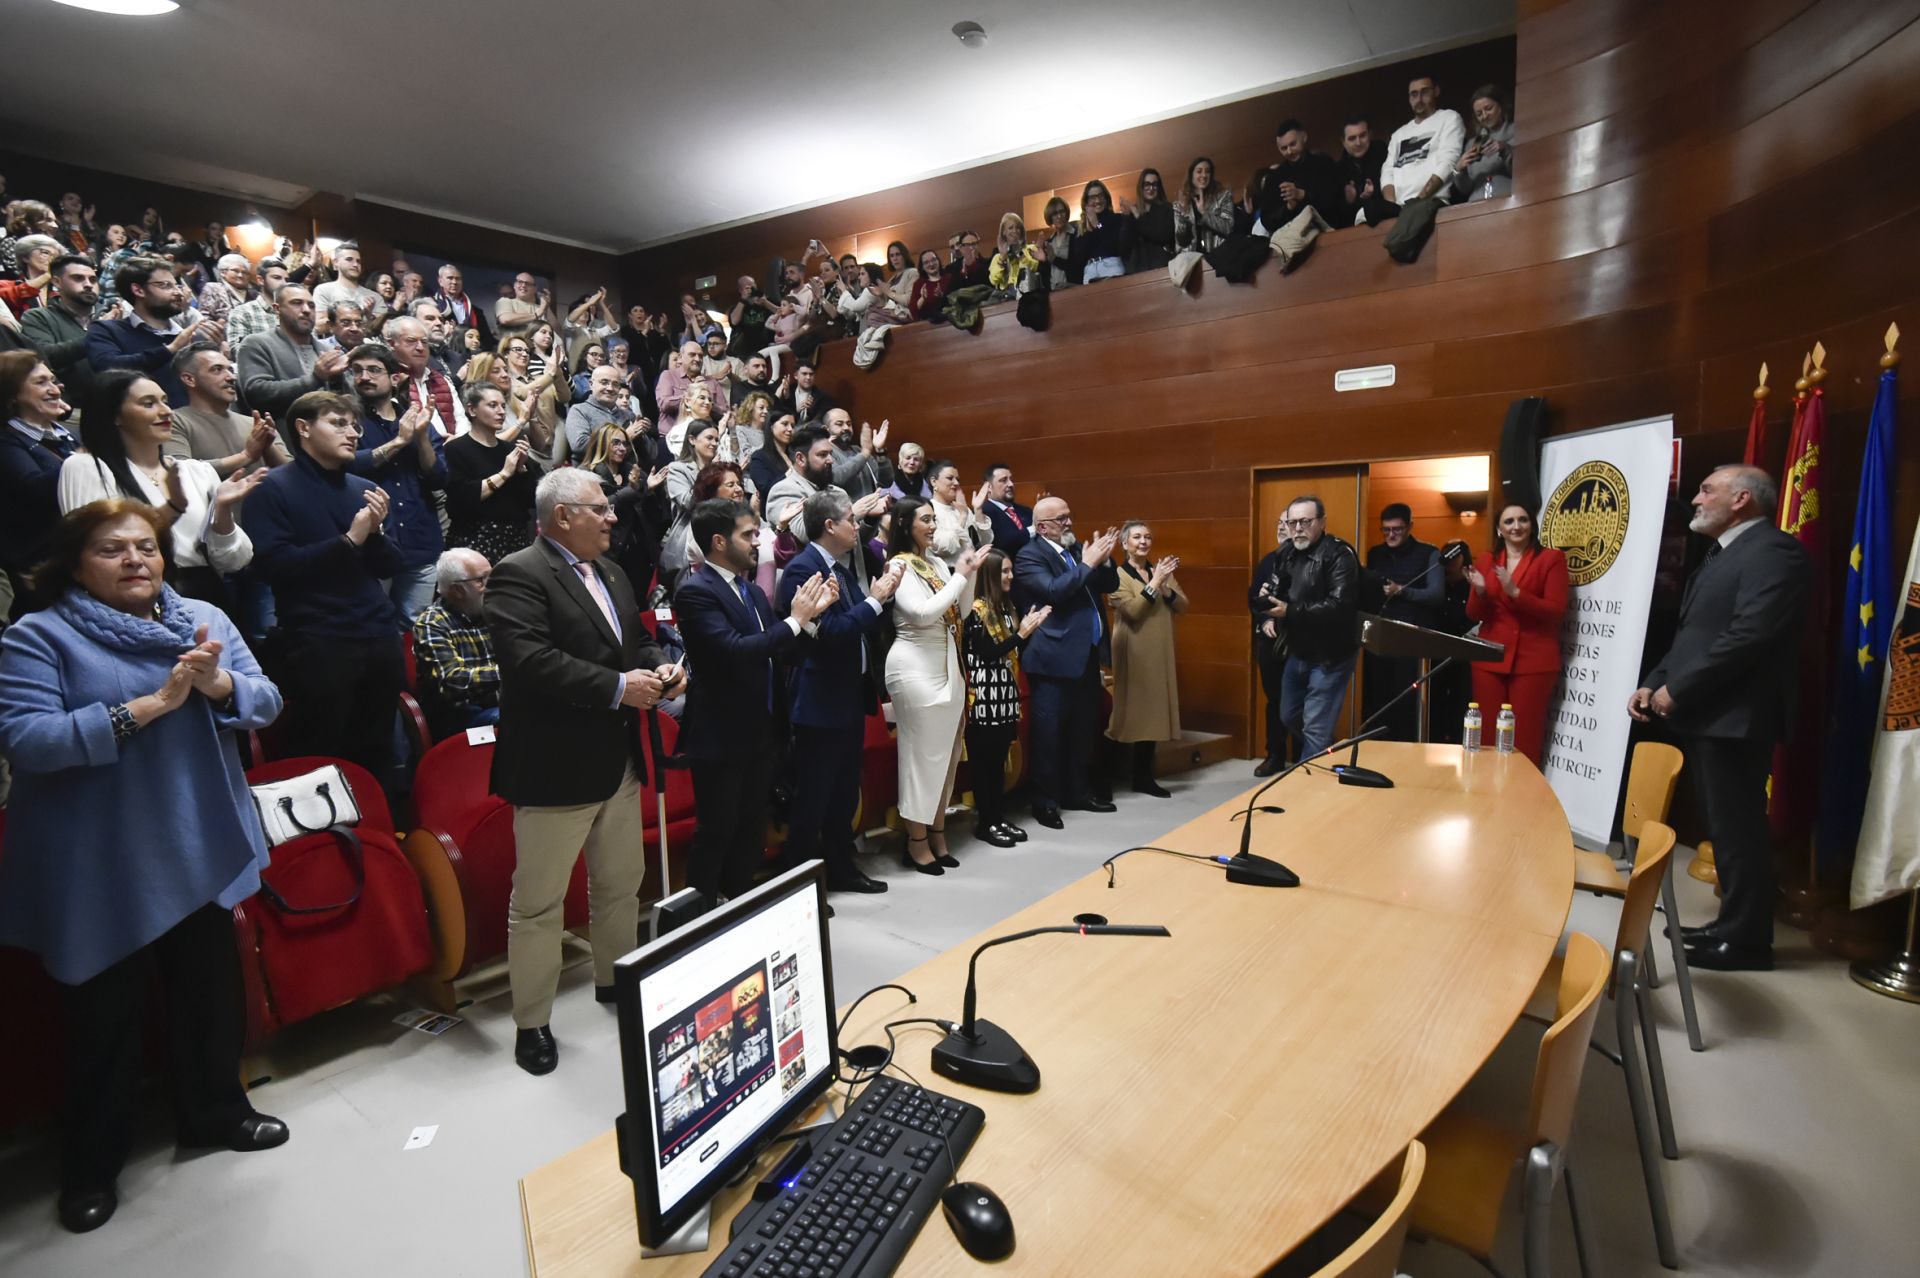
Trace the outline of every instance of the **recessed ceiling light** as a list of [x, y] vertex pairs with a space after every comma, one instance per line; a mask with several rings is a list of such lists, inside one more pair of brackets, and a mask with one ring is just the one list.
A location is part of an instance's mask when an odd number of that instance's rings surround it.
[[987, 33], [979, 23], [972, 21], [963, 21], [953, 25], [952, 32], [964, 46], [970, 49], [977, 49], [983, 47], [987, 41]]
[[177, 0], [56, 0], [56, 2], [83, 9], [121, 16], [155, 16], [171, 12], [180, 7]]

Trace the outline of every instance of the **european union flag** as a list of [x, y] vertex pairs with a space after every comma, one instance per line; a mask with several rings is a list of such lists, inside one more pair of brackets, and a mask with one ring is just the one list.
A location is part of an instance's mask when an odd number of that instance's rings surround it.
[[1891, 626], [1897, 607], [1890, 550], [1891, 485], [1894, 480], [1897, 388], [1896, 367], [1883, 369], [1869, 426], [1848, 567], [1837, 672], [1831, 702], [1827, 776], [1822, 791], [1819, 851], [1823, 860], [1845, 856], [1855, 848], [1868, 787], [1873, 736], [1885, 674]]

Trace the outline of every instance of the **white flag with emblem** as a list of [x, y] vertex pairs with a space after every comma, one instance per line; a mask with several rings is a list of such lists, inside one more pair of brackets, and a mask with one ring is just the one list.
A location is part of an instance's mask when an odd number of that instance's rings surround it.
[[1916, 796], [1920, 796], [1920, 529], [1917, 525], [1890, 639], [1886, 674], [1871, 763], [1871, 778], [1857, 846], [1850, 904], [1857, 910], [1920, 886], [1920, 820], [1916, 820]]

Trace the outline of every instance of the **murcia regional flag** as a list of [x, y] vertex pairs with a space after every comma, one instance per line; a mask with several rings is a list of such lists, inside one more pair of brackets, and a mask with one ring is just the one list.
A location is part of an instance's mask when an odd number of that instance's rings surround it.
[[1889, 647], [1882, 714], [1872, 756], [1872, 772], [1858, 842], [1851, 893], [1851, 908], [1860, 909], [1920, 885], [1920, 763], [1920, 528], [1917, 524]]

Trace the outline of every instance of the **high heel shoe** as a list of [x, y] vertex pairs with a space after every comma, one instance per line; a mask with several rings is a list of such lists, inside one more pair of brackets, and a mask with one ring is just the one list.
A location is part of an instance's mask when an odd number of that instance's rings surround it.
[[[960, 863], [949, 853], [944, 851], [935, 854], [935, 860], [938, 865], [947, 868], [958, 868]], [[930, 829], [929, 834], [940, 834], [944, 838], [945, 831], [943, 826], [937, 829]], [[931, 845], [929, 841], [929, 850], [932, 851]]]
[[[945, 872], [938, 860], [927, 863], [921, 863], [912, 858], [910, 850], [903, 851], [903, 859], [909, 868], [925, 875], [934, 876], [942, 876]], [[928, 840], [924, 837], [916, 838], [909, 835], [907, 844], [911, 845], [916, 842], [927, 844]]]

